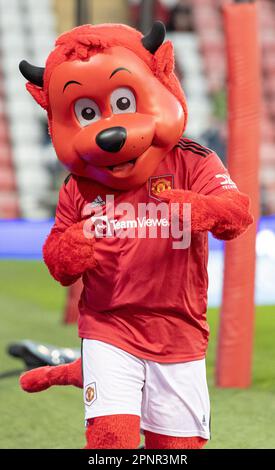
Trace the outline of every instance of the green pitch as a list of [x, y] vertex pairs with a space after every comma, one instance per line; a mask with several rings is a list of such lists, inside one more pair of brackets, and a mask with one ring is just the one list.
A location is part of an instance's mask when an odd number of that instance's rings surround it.
[[[75, 326], [64, 326], [60, 320], [66, 291], [52, 280], [43, 264], [39, 262], [1, 261], [0, 266], [0, 299], [1, 317], [0, 340], [0, 411], [1, 418], [0, 437], [0, 448], [80, 448], [84, 446], [82, 391], [68, 387], [54, 388], [43, 393], [30, 395], [20, 391], [17, 376], [9, 376], [8, 372], [22, 369], [22, 363], [8, 356], [5, 351], [10, 342], [23, 339], [31, 339], [63, 346], [78, 346], [79, 342]], [[218, 315], [216, 310], [209, 310], [209, 321], [211, 329], [211, 338], [208, 355], [208, 371], [210, 392], [212, 407], [212, 438], [207, 448], [275, 448], [275, 402], [274, 355], [275, 307], [261, 307], [257, 309], [253, 381], [253, 386], [247, 390], [216, 389], [213, 385], [213, 377]]]

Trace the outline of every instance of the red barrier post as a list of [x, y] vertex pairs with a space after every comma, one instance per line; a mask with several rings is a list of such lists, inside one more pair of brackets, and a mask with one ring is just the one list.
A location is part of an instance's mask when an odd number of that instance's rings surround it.
[[229, 133], [228, 164], [229, 172], [241, 191], [250, 195], [255, 223], [247, 232], [236, 240], [226, 243], [225, 252], [224, 283], [217, 353], [216, 376], [216, 384], [220, 387], [234, 387], [241, 388], [248, 387], [251, 382], [254, 316], [255, 243], [256, 239], [256, 229], [259, 209], [259, 183], [258, 179], [260, 131], [260, 104], [261, 100], [260, 71], [257, 14], [256, 4], [240, 2], [233, 4], [226, 4], [224, 8], [224, 25], [225, 29], [228, 71], [228, 121]]

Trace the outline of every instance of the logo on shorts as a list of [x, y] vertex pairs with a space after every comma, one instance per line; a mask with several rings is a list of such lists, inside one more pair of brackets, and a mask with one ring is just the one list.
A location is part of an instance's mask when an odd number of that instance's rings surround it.
[[97, 398], [97, 396], [96, 383], [95, 382], [88, 384], [85, 388], [85, 401], [86, 405], [90, 406]]
[[207, 424], [206, 420], [206, 416], [204, 415], [203, 414], [202, 422], [203, 426], [206, 426]]

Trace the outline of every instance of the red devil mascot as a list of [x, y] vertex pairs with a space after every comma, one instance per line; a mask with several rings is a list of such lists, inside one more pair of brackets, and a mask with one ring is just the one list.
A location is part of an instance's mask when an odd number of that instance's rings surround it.
[[20, 71], [28, 81], [27, 88], [35, 100], [47, 111], [50, 135], [58, 158], [71, 172], [61, 187], [54, 225], [44, 245], [44, 259], [52, 276], [65, 287], [82, 277], [84, 286], [79, 305], [79, 335], [82, 340], [82, 359], [68, 365], [32, 370], [21, 377], [21, 387], [30, 392], [40, 391], [57, 384], [83, 387], [85, 409], [87, 448], [138, 448], [142, 428], [147, 449], [182, 449], [203, 447], [209, 438], [210, 409], [205, 369], [205, 357], [209, 333], [206, 319], [207, 297], [207, 231], [219, 239], [230, 240], [243, 233], [252, 222], [248, 197], [239, 192], [217, 155], [209, 149], [182, 136], [186, 126], [187, 110], [184, 94], [174, 73], [174, 56], [171, 41], [164, 42], [165, 27], [157, 21], [147, 35], [121, 24], [83, 25], [61, 35], [47, 60], [45, 68], [36, 67], [25, 61], [20, 62]]

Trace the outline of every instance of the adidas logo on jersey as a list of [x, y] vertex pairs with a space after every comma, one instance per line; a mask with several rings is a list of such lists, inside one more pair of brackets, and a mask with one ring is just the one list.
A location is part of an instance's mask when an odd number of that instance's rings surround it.
[[105, 205], [105, 203], [101, 196], [99, 195], [92, 201], [91, 205], [92, 203], [92, 207], [96, 207]]

